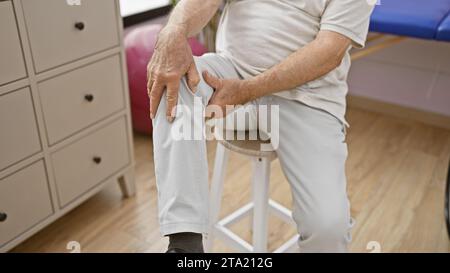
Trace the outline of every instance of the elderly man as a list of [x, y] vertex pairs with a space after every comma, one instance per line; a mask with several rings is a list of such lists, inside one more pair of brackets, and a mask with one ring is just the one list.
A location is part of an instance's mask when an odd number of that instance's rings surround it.
[[[168, 252], [202, 252], [202, 234], [207, 233], [208, 219], [208, 170], [205, 140], [174, 139], [171, 129], [176, 119], [192, 119], [191, 115], [180, 114], [173, 109], [178, 105], [193, 109], [195, 98], [199, 99], [205, 107], [213, 105], [224, 109], [229, 105], [244, 105], [256, 110], [260, 105], [279, 106], [279, 142], [276, 151], [284, 173], [290, 184], [293, 198], [293, 216], [300, 234], [299, 245], [301, 252], [345, 252], [350, 239], [351, 218], [346, 189], [345, 163], [347, 156], [347, 147], [345, 141], [345, 118], [347, 85], [346, 80], [350, 65], [350, 47], [363, 47], [367, 35], [370, 15], [373, 9], [373, 0], [226, 0], [218, 31], [217, 52], [194, 59], [186, 39], [200, 32], [222, 4], [222, 0], [181, 0], [174, 9], [166, 26], [159, 34], [155, 53], [148, 66], [148, 87], [151, 104], [150, 114], [154, 124], [154, 154], [159, 203], [159, 217], [162, 234], [170, 238]], [[205, 123], [204, 119], [196, 120]]]

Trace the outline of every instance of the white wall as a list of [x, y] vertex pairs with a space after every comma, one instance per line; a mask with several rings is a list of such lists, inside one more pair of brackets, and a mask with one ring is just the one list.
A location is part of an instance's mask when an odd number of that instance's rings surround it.
[[354, 62], [349, 77], [350, 94], [361, 96], [432, 112], [450, 116], [450, 43], [437, 42], [414, 39], [409, 39], [399, 44]]

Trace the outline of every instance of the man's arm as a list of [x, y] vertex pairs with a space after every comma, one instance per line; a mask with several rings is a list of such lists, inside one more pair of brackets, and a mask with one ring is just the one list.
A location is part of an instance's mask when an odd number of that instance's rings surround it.
[[191, 37], [199, 33], [206, 25], [214, 15], [217, 11], [219, 7], [223, 0], [181, 0], [175, 7], [171, 14], [167, 24], [165, 28], [176, 27], [183, 29], [183, 34], [187, 37]]
[[195, 91], [200, 79], [194, 62], [193, 57], [187, 38], [196, 34], [205, 26], [219, 8], [222, 0], [181, 0], [174, 9], [167, 24], [159, 34], [153, 56], [148, 65], [148, 85], [147, 87], [150, 99], [150, 116], [153, 118], [156, 114], [164, 90], [166, 90], [167, 107], [166, 114], [169, 121], [174, 119], [172, 109], [177, 105], [179, 85], [181, 78], [186, 75], [188, 84], [191, 90]]
[[244, 82], [244, 90], [247, 89], [251, 100], [255, 98], [285, 90], [290, 90], [319, 78], [327, 74], [338, 67], [341, 63], [344, 56], [351, 44], [351, 40], [344, 36], [335, 32], [327, 31], [321, 31], [315, 40], [301, 49], [294, 53], [277, 65], [247, 82]]
[[206, 82], [213, 87], [216, 91], [210, 101], [210, 105], [220, 105], [224, 110], [226, 105], [242, 105], [257, 98], [274, 93], [286, 90], [290, 90], [321, 77], [338, 67], [351, 44], [351, 40], [343, 35], [330, 31], [320, 31], [315, 40], [292, 54], [280, 63], [274, 66], [258, 76], [245, 80], [224, 80], [216, 78], [205, 72], [203, 74]]

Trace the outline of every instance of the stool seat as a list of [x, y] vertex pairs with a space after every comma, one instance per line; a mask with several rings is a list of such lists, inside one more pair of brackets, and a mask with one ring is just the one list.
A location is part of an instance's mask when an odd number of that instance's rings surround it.
[[[243, 140], [239, 140], [238, 137], [239, 132], [235, 131], [224, 130], [220, 132], [219, 138], [216, 132], [216, 138], [218, 141], [220, 143], [228, 149], [237, 153], [253, 157], [266, 158], [272, 160], [277, 157], [276, 152], [272, 150], [261, 149], [261, 147], [268, 147], [270, 144], [270, 139], [264, 141], [259, 135], [257, 130], [251, 131], [240, 132], [243, 136], [242, 132], [246, 134]], [[251, 135], [257, 136], [257, 140], [249, 140]], [[226, 140], [226, 136], [230, 136], [230, 135], [234, 136], [230, 140]]]

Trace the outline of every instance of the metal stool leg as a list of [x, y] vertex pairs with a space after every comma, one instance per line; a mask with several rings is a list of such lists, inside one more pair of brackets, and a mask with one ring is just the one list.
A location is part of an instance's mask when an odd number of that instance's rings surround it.
[[270, 161], [266, 158], [254, 158], [254, 169], [252, 185], [253, 189], [253, 202], [254, 206], [253, 213], [253, 242], [254, 252], [261, 253], [267, 252], [268, 223], [269, 207], [269, 191], [270, 169]]
[[208, 233], [207, 238], [205, 244], [205, 252], [211, 252], [212, 250], [214, 238], [214, 225], [218, 222], [220, 212], [222, 195], [223, 187], [227, 164], [228, 160], [229, 150], [225, 148], [222, 144], [219, 143], [217, 144], [216, 153], [213, 174], [211, 186], [210, 201], [209, 216], [209, 222]]

